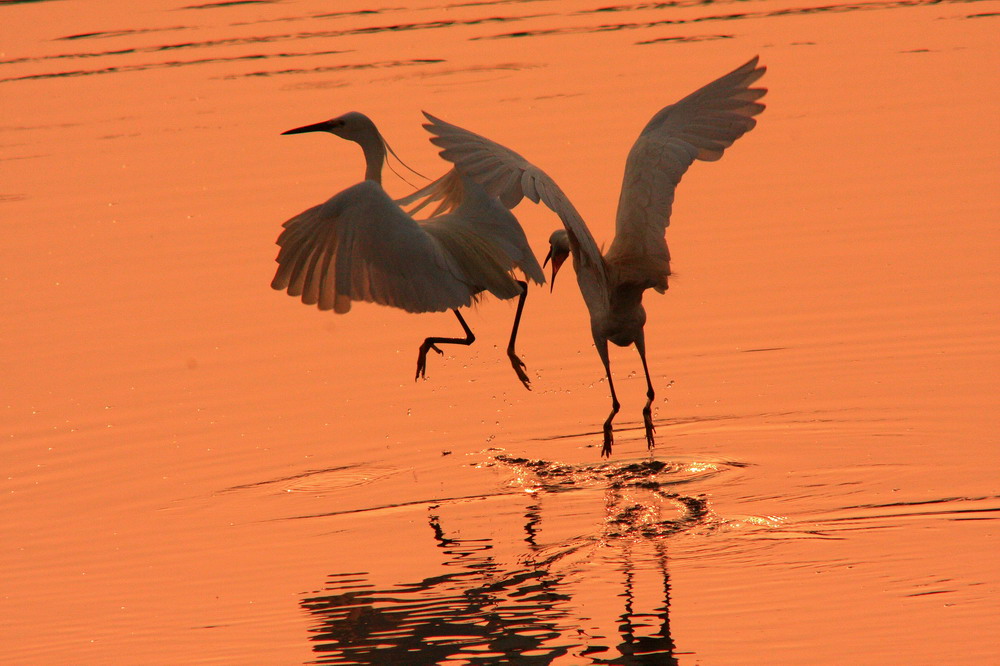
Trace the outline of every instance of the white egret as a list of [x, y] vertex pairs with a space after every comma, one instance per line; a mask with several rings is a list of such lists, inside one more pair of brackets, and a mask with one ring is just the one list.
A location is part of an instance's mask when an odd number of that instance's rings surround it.
[[[766, 107], [757, 101], [766, 94], [766, 88], [750, 88], [766, 71], [755, 58], [655, 114], [642, 131], [628, 154], [616, 217], [616, 236], [603, 257], [585, 222], [567, 197], [550, 177], [520, 155], [489, 140], [428, 115], [426, 127], [434, 136], [432, 142], [442, 148], [441, 155], [511, 208], [526, 196], [535, 203], [542, 201], [560, 217], [565, 228], [552, 233], [550, 253], [545, 262], [552, 261], [552, 285], [561, 264], [570, 253], [581, 291], [590, 314], [592, 335], [607, 375], [613, 407], [603, 426], [604, 436], [602, 455], [610, 456], [613, 444], [612, 422], [619, 409], [608, 358], [608, 341], [620, 346], [636, 345], [647, 381], [647, 400], [643, 413], [648, 448], [655, 446], [651, 406], [655, 396], [645, 356], [643, 292], [651, 287], [662, 294], [668, 287], [670, 256], [663, 232], [669, 223], [675, 188], [694, 160], [717, 161], [728, 147], [757, 124], [754, 117]], [[440, 179], [416, 193], [428, 201], [441, 200], [443, 208], [458, 202]]]
[[506, 354], [522, 384], [531, 389], [524, 364], [515, 353], [515, 340], [527, 290], [527, 282], [515, 279], [511, 270], [517, 267], [538, 284], [544, 283], [544, 275], [515, 216], [460, 169], [448, 179], [451, 194], [458, 203], [453, 211], [417, 222], [382, 189], [381, 174], [388, 147], [374, 123], [362, 113], [350, 112], [334, 119], [289, 130], [282, 134], [328, 132], [360, 144], [366, 161], [365, 180], [288, 220], [276, 242], [281, 248], [277, 257], [278, 267], [271, 286], [314, 306], [341, 314], [349, 311], [353, 300], [367, 301], [391, 306], [415, 313], [452, 310], [465, 332], [466, 338], [427, 337], [419, 348], [416, 378], [425, 376], [427, 351], [442, 353], [437, 344], [471, 345], [476, 338], [457, 308], [471, 305], [485, 290], [502, 299], [520, 297]]

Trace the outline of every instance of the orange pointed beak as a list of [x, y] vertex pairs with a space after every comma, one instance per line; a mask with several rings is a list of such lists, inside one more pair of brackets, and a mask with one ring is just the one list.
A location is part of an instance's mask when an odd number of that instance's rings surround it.
[[550, 294], [554, 289], [554, 285], [557, 273], [569, 254], [563, 254], [561, 253], [554, 255], [551, 247], [543, 262], [543, 269], [551, 259], [552, 265], [552, 271], [550, 281]]

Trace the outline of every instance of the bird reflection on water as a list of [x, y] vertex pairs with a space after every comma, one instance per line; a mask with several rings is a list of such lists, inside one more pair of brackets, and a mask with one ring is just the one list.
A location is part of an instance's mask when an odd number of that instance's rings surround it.
[[[429, 506], [427, 519], [431, 537], [444, 556], [444, 565], [456, 571], [382, 589], [371, 586], [364, 572], [331, 574], [325, 590], [305, 597], [300, 604], [316, 621], [312, 636], [318, 663], [397, 664], [432, 664], [454, 659], [476, 664], [546, 664], [563, 657], [598, 664], [677, 664], [670, 628], [670, 584], [667, 563], [667, 538], [672, 534], [709, 524], [711, 517], [706, 500], [670, 492], [669, 487], [692, 480], [678, 471], [685, 466], [653, 461], [621, 465], [568, 466], [500, 455], [487, 464], [508, 467], [530, 494], [523, 513], [523, 550], [514, 564], [501, 561], [493, 538], [458, 538], [450, 536], [441, 516], [444, 501]], [[553, 544], [538, 543], [547, 498], [571, 491], [591, 491], [603, 486], [606, 518], [599, 533], [575, 537]], [[613, 561], [624, 580], [606, 586], [607, 602], [585, 609], [575, 595], [582, 571], [578, 564], [594, 557]], [[621, 607], [613, 622], [618, 635], [601, 635], [591, 620], [608, 609]]]

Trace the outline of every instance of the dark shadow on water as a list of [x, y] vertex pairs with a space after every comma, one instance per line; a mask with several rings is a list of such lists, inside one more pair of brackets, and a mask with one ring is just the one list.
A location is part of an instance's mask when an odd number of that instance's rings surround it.
[[[704, 499], [670, 493], [655, 480], [661, 469], [645, 469], [645, 463], [624, 465], [614, 479], [605, 479], [607, 519], [596, 524], [594, 533], [543, 545], [539, 541], [548, 491], [563, 490], [565, 480], [544, 462], [497, 456], [498, 463], [536, 474], [537, 491], [526, 495], [520, 539], [510, 533], [512, 543], [478, 535], [452, 536], [442, 518], [443, 502], [427, 507], [427, 534], [442, 556], [434, 575], [381, 588], [373, 586], [366, 572], [330, 574], [324, 589], [305, 595], [299, 604], [312, 618], [311, 638], [317, 664], [437, 664], [451, 661], [474, 664], [548, 664], [561, 656], [580, 664], [678, 664], [670, 626], [670, 586], [667, 551], [669, 535], [703, 525], [709, 512]], [[581, 588], [580, 560], [600, 558], [601, 581], [584, 583], [589, 608], [577, 596]], [[603, 618], [604, 636], [594, 629], [598, 614]], [[592, 469], [585, 474], [584, 485], [593, 477]], [[509, 553], [517, 545], [519, 554], [512, 558]], [[460, 532], [471, 534], [466, 522]], [[602, 599], [595, 607], [594, 592]]]
[[397, 664], [435, 664], [449, 658], [463, 657], [475, 663], [504, 663], [516, 658], [523, 664], [546, 663], [568, 652], [568, 646], [558, 644], [571, 619], [558, 605], [569, 598], [559, 577], [540, 569], [507, 570], [491, 556], [492, 543], [485, 539], [455, 539], [447, 537], [436, 515], [431, 515], [429, 525], [447, 564], [458, 570], [381, 590], [363, 587], [364, 576], [333, 575], [322, 594], [304, 599], [300, 604], [318, 621], [312, 636], [314, 651], [323, 655], [316, 663]]
[[491, 556], [492, 542], [487, 539], [458, 539], [448, 537], [434, 514], [428, 522], [447, 565], [458, 568], [453, 572], [379, 590], [368, 584], [365, 574], [331, 574], [325, 590], [302, 600], [301, 607], [314, 617], [315, 625], [311, 631], [318, 664], [437, 664], [449, 659], [463, 659], [472, 664], [545, 664], [572, 652], [593, 664], [676, 664], [669, 620], [670, 589], [665, 544], [657, 544], [662, 574], [662, 603], [651, 610], [637, 607], [636, 574], [629, 561], [628, 546], [623, 551], [623, 582], [617, 637], [591, 637], [578, 630], [578, 622], [568, 607], [573, 599], [564, 576], [544, 568], [509, 569]]

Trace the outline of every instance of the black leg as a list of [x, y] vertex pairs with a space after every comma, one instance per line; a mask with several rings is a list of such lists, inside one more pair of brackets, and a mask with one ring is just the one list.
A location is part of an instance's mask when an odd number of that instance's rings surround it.
[[608, 354], [607, 340], [595, 340], [596, 346], [605, 368], [610, 390], [612, 401], [612, 410], [603, 425], [604, 435], [604, 441], [601, 453], [602, 457], [610, 457], [613, 445], [613, 436], [612, 423], [613, 419], [620, 409], [620, 404], [617, 398], [612, 379]]
[[651, 407], [655, 394], [651, 381], [646, 360], [643, 337], [640, 337], [635, 344], [640, 356], [647, 383], [647, 402], [643, 410], [644, 423], [648, 449], [652, 450], [655, 446], [654, 434], [655, 430], [651, 416]]
[[515, 343], [523, 308], [527, 294], [528, 285], [526, 281], [516, 281], [522, 287], [522, 292], [519, 298], [510, 338], [507, 350], [507, 354], [514, 370], [520, 380], [527, 389], [530, 390], [530, 381], [525, 371], [525, 365], [515, 353]]
[[475, 336], [460, 313], [456, 310], [452, 310], [462, 326], [466, 334], [466, 338], [454, 338], [432, 337], [426, 338], [420, 347], [419, 352], [415, 380], [425, 376], [426, 360], [427, 352], [432, 349], [441, 355], [443, 353], [435, 344], [452, 344], [471, 345], [475, 340]]

